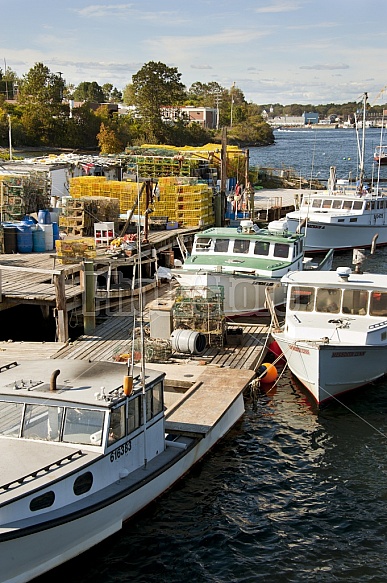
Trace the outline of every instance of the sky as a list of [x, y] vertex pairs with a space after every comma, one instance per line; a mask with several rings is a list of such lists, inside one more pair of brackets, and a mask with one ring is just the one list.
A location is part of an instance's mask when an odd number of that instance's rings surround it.
[[16, 0], [0, 0], [1, 33], [0, 38], [0, 69], [10, 68], [20, 76], [25, 75], [36, 63], [41, 62], [53, 72], [61, 72], [67, 84], [77, 85], [83, 81], [109, 83], [121, 91], [146, 62], [155, 61], [177, 69], [186, 88], [198, 81], [205, 83], [216, 81], [224, 88], [239, 87], [248, 102], [259, 104], [321, 104], [360, 101], [364, 92], [368, 92], [370, 105], [387, 104], [387, 1], [383, 0], [197, 0], [188, 3], [177, 0], [145, 0], [120, 3], [116, 0]]

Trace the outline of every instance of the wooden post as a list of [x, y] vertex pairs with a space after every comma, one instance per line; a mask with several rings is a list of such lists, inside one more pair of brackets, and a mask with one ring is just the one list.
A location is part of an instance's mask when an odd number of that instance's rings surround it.
[[89, 260], [83, 262], [84, 268], [84, 283], [83, 306], [84, 333], [87, 335], [92, 333], [95, 328], [95, 289], [94, 266], [94, 262]]
[[57, 340], [60, 342], [67, 342], [69, 337], [68, 332], [68, 321], [66, 305], [65, 284], [65, 275], [62, 271], [60, 274], [54, 274], [53, 278], [55, 290], [56, 298], [57, 324]]

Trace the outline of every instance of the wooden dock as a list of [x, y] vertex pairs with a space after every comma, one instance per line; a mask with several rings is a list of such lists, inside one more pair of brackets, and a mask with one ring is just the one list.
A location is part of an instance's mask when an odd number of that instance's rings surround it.
[[[40, 306], [45, 317], [49, 318], [53, 314], [56, 319], [58, 340], [65, 343], [68, 339], [68, 320], [72, 311], [85, 312], [85, 272], [82, 258], [74, 258], [73, 263], [61, 265], [60, 258], [55, 253], [45, 252], [43, 253], [30, 253], [4, 254], [0, 255], [0, 312], [22, 304], [36, 305]], [[99, 288], [95, 285], [96, 311], [119, 304], [121, 299], [135, 295], [135, 281], [137, 274], [139, 259], [137, 253], [130, 257], [116, 257], [106, 254], [106, 250], [99, 249], [93, 263], [92, 272], [95, 278], [105, 276], [105, 285]], [[157, 254], [177, 246], [181, 248], [192, 239], [197, 228], [180, 229], [149, 232], [147, 245], [143, 247], [142, 260], [149, 265], [157, 263]], [[129, 268], [130, 278], [117, 277], [118, 285], [110, 285], [119, 270]], [[156, 287], [157, 283], [149, 266], [150, 281], [147, 288]]]

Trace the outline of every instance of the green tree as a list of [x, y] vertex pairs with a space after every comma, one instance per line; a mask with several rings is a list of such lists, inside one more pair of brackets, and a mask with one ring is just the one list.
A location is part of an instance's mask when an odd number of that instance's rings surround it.
[[51, 73], [48, 67], [41, 63], [36, 63], [34, 67], [30, 69], [28, 73], [22, 77], [18, 91], [18, 102], [21, 104], [35, 104], [50, 105], [54, 111], [54, 106], [62, 103], [63, 94], [65, 85], [64, 81], [59, 73]]
[[77, 101], [95, 102], [99, 103], [103, 103], [105, 99], [103, 88], [95, 81], [91, 82], [84, 81], [79, 84], [76, 88], [74, 92], [74, 99]]
[[160, 62], [155, 62], [151, 61], [143, 66], [132, 78], [133, 88], [134, 104], [142, 119], [142, 124], [145, 134], [149, 141], [155, 141], [159, 142], [165, 139], [166, 131], [166, 127], [163, 122], [161, 108], [166, 105], [171, 106], [182, 103], [185, 97], [185, 87], [180, 81], [181, 75], [176, 68], [167, 66]]

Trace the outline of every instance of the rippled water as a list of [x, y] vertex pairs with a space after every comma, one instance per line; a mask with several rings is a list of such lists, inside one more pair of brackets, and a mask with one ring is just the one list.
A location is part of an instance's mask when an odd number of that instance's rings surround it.
[[[323, 129], [315, 130], [311, 129], [301, 130], [275, 131], [275, 144], [270, 146], [250, 149], [250, 166], [281, 168], [293, 168], [296, 174], [308, 179], [312, 177], [323, 181], [329, 179], [329, 166], [337, 166], [337, 178], [348, 179], [355, 179], [358, 174], [359, 161], [357, 136], [355, 129]], [[378, 164], [373, 162], [374, 149], [381, 142], [381, 130], [376, 128], [368, 128], [365, 134], [365, 148], [364, 163], [366, 177], [371, 180], [373, 176], [376, 181], [378, 174]], [[380, 166], [380, 178], [387, 178], [387, 166]], [[359, 139], [361, 145], [362, 138], [360, 134]], [[385, 136], [385, 144], [387, 141], [387, 136]]]
[[[51, 574], [39, 578], [39, 583], [47, 583], [59, 577], [72, 583], [107, 583], [131, 581], [135, 583], [249, 583], [264, 582], [283, 583], [307, 581], [317, 582], [380, 583], [386, 581], [387, 471], [386, 453], [387, 437], [387, 382], [380, 382], [347, 396], [342, 402], [332, 402], [318, 412], [307, 395], [285, 369], [277, 385], [259, 393], [256, 400], [247, 399], [244, 418], [221, 443], [173, 489], [126, 525], [122, 532]], [[366, 269], [386, 272], [386, 251], [379, 252], [366, 263]], [[352, 254], [347, 252], [335, 257], [335, 264], [350, 265]], [[272, 158], [272, 167], [280, 162]]]

